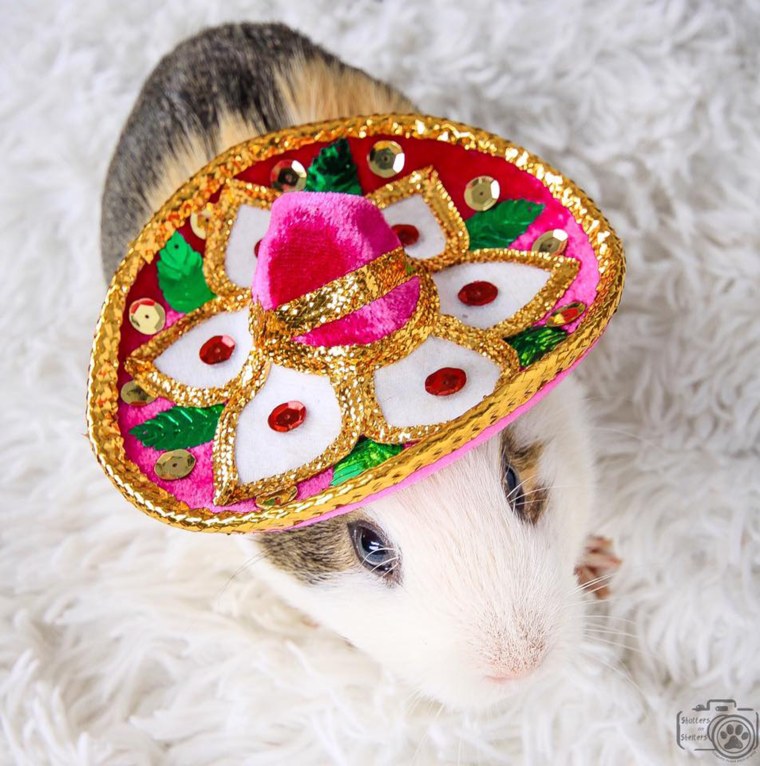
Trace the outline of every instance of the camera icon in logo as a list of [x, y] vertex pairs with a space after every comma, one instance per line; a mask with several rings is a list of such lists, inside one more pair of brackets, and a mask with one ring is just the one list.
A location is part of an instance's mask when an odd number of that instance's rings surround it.
[[751, 708], [737, 707], [735, 700], [721, 700], [711, 699], [705, 704], [699, 704], [690, 711], [680, 711], [677, 717], [677, 738], [679, 746], [683, 749], [694, 751], [710, 750], [724, 760], [736, 762], [743, 760], [753, 753], [758, 747], [758, 731], [760, 724], [758, 713]]

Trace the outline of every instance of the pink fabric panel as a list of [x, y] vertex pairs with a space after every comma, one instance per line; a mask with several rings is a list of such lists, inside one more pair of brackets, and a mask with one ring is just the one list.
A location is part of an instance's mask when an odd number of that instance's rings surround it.
[[[174, 406], [169, 400], [159, 398], [150, 404], [138, 408], [119, 401], [119, 421], [122, 430], [126, 455], [152, 481], [191, 508], [206, 508], [215, 513], [224, 512], [246, 513], [257, 510], [254, 500], [247, 500], [228, 506], [216, 506], [213, 501], [213, 481], [212, 442], [187, 449], [196, 459], [196, 464], [193, 470], [186, 478], [170, 481], [159, 479], [154, 470], [155, 461], [164, 453], [143, 445], [127, 431], [133, 427]], [[298, 498], [305, 498], [322, 491], [329, 486], [333, 476], [333, 469], [330, 468], [298, 484]]]
[[280, 197], [273, 203], [269, 230], [261, 242], [253, 287], [253, 295], [267, 311], [314, 290], [362, 266], [380, 256], [400, 246], [400, 242], [377, 207], [370, 201], [359, 196], [328, 192], [290, 192]]
[[328, 346], [352, 344], [367, 344], [380, 339], [386, 335], [403, 327], [412, 315], [417, 305], [420, 289], [418, 277], [414, 277], [407, 282], [398, 286], [382, 297], [346, 316], [318, 327], [306, 334], [293, 338], [297, 341], [313, 346]]

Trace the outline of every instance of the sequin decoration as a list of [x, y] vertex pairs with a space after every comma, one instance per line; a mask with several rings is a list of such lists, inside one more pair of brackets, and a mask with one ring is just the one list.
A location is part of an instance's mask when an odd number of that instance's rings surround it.
[[155, 397], [150, 395], [133, 380], [123, 384], [120, 390], [120, 397], [125, 403], [134, 406], [144, 406], [154, 401]]
[[195, 236], [202, 240], [206, 240], [207, 233], [206, 226], [210, 217], [210, 211], [204, 209], [204, 210], [198, 213], [192, 213], [190, 217], [190, 226]]
[[200, 254], [194, 250], [179, 232], [175, 232], [160, 251], [157, 267], [158, 281], [164, 298], [172, 309], [186, 313], [193, 311], [214, 297], [213, 293], [206, 282], [203, 269], [203, 260]]
[[199, 357], [205, 364], [212, 365], [220, 364], [230, 359], [235, 349], [236, 345], [234, 339], [227, 335], [215, 335], [204, 342], [199, 351]]
[[459, 392], [465, 385], [468, 377], [462, 368], [444, 367], [428, 375], [425, 381], [425, 390], [430, 394], [436, 396], [448, 396]]
[[546, 324], [552, 327], [558, 327], [570, 324], [578, 319], [586, 309], [586, 305], [582, 302], [577, 301], [566, 305], [554, 311], [547, 319]]
[[211, 441], [214, 436], [223, 405], [219, 404], [207, 408], [175, 406], [159, 413], [152, 418], [135, 426], [130, 430], [130, 434], [144, 445], [159, 450], [173, 450], [196, 446]]
[[465, 187], [464, 196], [466, 204], [472, 209], [476, 211], [485, 211], [493, 207], [496, 203], [499, 197], [500, 191], [500, 185], [495, 179], [489, 176], [479, 176], [469, 181]]
[[321, 150], [308, 169], [304, 190], [322, 192], [326, 191], [362, 195], [362, 189], [359, 182], [357, 169], [352, 156], [348, 140], [344, 138], [337, 141]]
[[544, 233], [537, 238], [534, 242], [531, 249], [535, 252], [554, 254], [562, 254], [565, 250], [567, 245], [568, 235], [564, 230], [556, 229]]
[[543, 205], [520, 199], [514, 200], [505, 200], [489, 210], [475, 213], [465, 222], [469, 234], [471, 250], [508, 247], [516, 238], [523, 234], [543, 210]]
[[146, 335], [154, 335], [164, 328], [166, 316], [163, 306], [153, 299], [147, 298], [143, 298], [133, 301], [130, 306], [128, 314], [131, 325], [140, 332]]
[[464, 304], [470, 306], [482, 306], [493, 302], [498, 295], [498, 287], [489, 281], [474, 281], [463, 286], [459, 291], [457, 295], [458, 299]]
[[517, 351], [521, 367], [528, 367], [545, 355], [567, 337], [568, 333], [560, 328], [545, 326], [535, 326], [505, 340]]
[[262, 510], [267, 509], [280, 507], [292, 501], [298, 495], [298, 490], [296, 486], [290, 486], [282, 490], [259, 496], [255, 500], [257, 506]]
[[[132, 244], [109, 292], [94, 345], [89, 383], [88, 428], [99, 460], [125, 495], [146, 513], [166, 523], [193, 530], [248, 532], [288, 527], [365, 500], [457, 449], [525, 403], [571, 365], [597, 340], [618, 302], [625, 272], [620, 243], [592, 202], [570, 181], [525, 150], [497, 137], [451, 121], [417, 115], [378, 115], [293, 128], [251, 140], [228, 151], [178, 190]], [[359, 355], [352, 346], [324, 353], [322, 348], [304, 348], [283, 335], [251, 352], [251, 363], [227, 389], [201, 395], [183, 386], [156, 383], [145, 373], [122, 368], [121, 349], [135, 342], [134, 333], [123, 331], [126, 295], [151, 294], [132, 290], [143, 269], [157, 259], [157, 250], [178, 226], [205, 205], [213, 212], [207, 231], [204, 266], [209, 286], [218, 296], [184, 319], [211, 316], [222, 299], [251, 302], [248, 285], [236, 286], [225, 275], [225, 242], [240, 203], [268, 209], [280, 192], [240, 180], [247, 169], [266, 162], [266, 183], [272, 165], [286, 153], [304, 150], [303, 157], [313, 157], [315, 138], [322, 147], [345, 136], [368, 148], [382, 139], [395, 138], [410, 155], [417, 140], [439, 148], [443, 161], [462, 149], [487, 157], [479, 173], [499, 173], [498, 164], [504, 161], [544, 186], [580, 226], [578, 237], [587, 236], [597, 260], [599, 281], [593, 303], [572, 335], [548, 326], [542, 332], [558, 331], [559, 348], [519, 371], [517, 354], [503, 339], [520, 349], [524, 366], [529, 363], [524, 351], [531, 344], [541, 353], [553, 339], [547, 334], [542, 342], [516, 334], [557, 308], [559, 283], [537, 301], [516, 326], [477, 330], [447, 327], [436, 303], [419, 326], [372, 345], [371, 354]], [[237, 421], [226, 412], [236, 412], [255, 392], [268, 364], [282, 359], [298, 368], [327, 374], [340, 393], [352, 386], [352, 395], [340, 398], [344, 429], [339, 440], [319, 459], [254, 486], [235, 486], [234, 431]], [[356, 367], [370, 370], [410, 353], [426, 336], [429, 323], [440, 322], [443, 336], [487, 355], [505, 368], [495, 392], [455, 421], [423, 428], [393, 429], [384, 424], [372, 397], [371, 376], [347, 374]], [[117, 379], [123, 382], [125, 371], [154, 396], [176, 395], [178, 405], [226, 402], [214, 441], [214, 503], [229, 507], [229, 513], [186, 503], [183, 486], [174, 491], [157, 485], [152, 471], [138, 473], [124, 452], [131, 439], [119, 418]], [[426, 276], [461, 262], [517, 259], [516, 252], [488, 253], [487, 248], [508, 248], [513, 229], [526, 229], [521, 210], [529, 200], [507, 200], [520, 215], [518, 225], [469, 227], [472, 220], [499, 210], [500, 201], [487, 211], [467, 215], [467, 227], [441, 185], [437, 201], [431, 202], [434, 170], [425, 167], [402, 178], [390, 177], [385, 187], [368, 195], [384, 207], [413, 192], [421, 194], [447, 232], [447, 248], [417, 266], [424, 289]], [[264, 510], [232, 504], [283, 490], [335, 467], [356, 445], [361, 433], [386, 446], [389, 440], [406, 448], [387, 466], [370, 467], [336, 487], [328, 487]], [[180, 321], [142, 345], [149, 346], [165, 335], [164, 347], [181, 335]], [[421, 189], [390, 187], [424, 176]], [[240, 194], [224, 203], [232, 186]], [[461, 198], [465, 178], [454, 195]]]
[[306, 184], [307, 173], [302, 163], [296, 160], [282, 160], [274, 165], [271, 172], [270, 179], [272, 187], [278, 191], [285, 192], [303, 190]]
[[164, 480], [170, 481], [184, 478], [190, 474], [195, 466], [196, 460], [194, 456], [188, 451], [184, 449], [177, 449], [165, 453], [159, 457], [154, 466], [155, 473], [160, 478]]
[[368, 164], [373, 173], [384, 178], [389, 178], [397, 174], [403, 169], [405, 162], [405, 155], [403, 149], [396, 141], [388, 140], [382, 140], [375, 143], [372, 147], [367, 158]]
[[273, 430], [281, 433], [288, 432], [300, 426], [304, 422], [306, 415], [306, 408], [304, 404], [298, 401], [290, 401], [281, 404], [273, 409], [268, 418], [268, 425]]
[[405, 247], [413, 245], [419, 240], [420, 236], [418, 228], [411, 224], [396, 224], [391, 227], [403, 246]]
[[337, 463], [335, 467], [331, 486], [337, 486], [362, 473], [368, 469], [384, 462], [391, 457], [403, 451], [403, 446], [399, 444], [383, 444], [364, 437], [359, 441], [350, 454]]

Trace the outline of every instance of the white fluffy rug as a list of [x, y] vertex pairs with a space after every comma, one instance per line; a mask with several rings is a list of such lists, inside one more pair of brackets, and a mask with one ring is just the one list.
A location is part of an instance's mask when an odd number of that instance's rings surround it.
[[[0, 660], [4, 763], [37, 764], [601, 764], [685, 763], [689, 758], [675, 743], [676, 713], [715, 696], [760, 707], [760, 496], [760, 311], [760, 177], [759, 15], [747, 3], [610, 1], [446, 3], [306, 1], [254, 3], [224, 1], [93, 3], [51, 1], [4, 4], [0, 48], [0, 149], [5, 170], [0, 188], [2, 369], [0, 615]], [[598, 530], [613, 536], [626, 563], [616, 583], [607, 643], [589, 642], [587, 662], [553, 687], [485, 716], [454, 713], [415, 699], [403, 686], [330, 633], [306, 624], [257, 583], [234, 539], [196, 535], [161, 526], [127, 506], [96, 465], [84, 434], [85, 377], [91, 336], [103, 294], [97, 243], [99, 196], [107, 162], [139, 86], [162, 54], [201, 27], [233, 19], [282, 19], [358, 66], [403, 88], [425, 110], [484, 126], [519, 141], [564, 170], [596, 198], [626, 242], [630, 273], [622, 307], [607, 336], [583, 367], [598, 417], [603, 481]]]

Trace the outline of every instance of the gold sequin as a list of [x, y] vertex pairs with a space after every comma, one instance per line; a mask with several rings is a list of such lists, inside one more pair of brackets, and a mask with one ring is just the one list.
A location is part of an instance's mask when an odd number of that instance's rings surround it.
[[402, 148], [396, 141], [390, 140], [382, 140], [375, 143], [370, 150], [367, 159], [370, 169], [377, 175], [383, 178], [389, 178], [399, 173], [403, 169], [405, 162], [405, 154]]
[[275, 164], [272, 169], [270, 178], [272, 187], [280, 192], [297, 191], [302, 190], [306, 185], [307, 172], [303, 165], [297, 160], [284, 160]]
[[265, 495], [261, 495], [256, 498], [256, 503], [259, 508], [263, 509], [267, 509], [280, 507], [292, 501], [297, 496], [298, 490], [296, 486], [292, 485], [276, 492]]
[[555, 327], [559, 327], [570, 324], [578, 319], [586, 309], [586, 305], [582, 302], [578, 301], [566, 305], [554, 311], [546, 320], [547, 325]]
[[130, 405], [137, 406], [144, 406], [154, 401], [155, 397], [150, 395], [133, 380], [127, 382], [121, 387], [120, 394], [122, 401]]
[[128, 316], [130, 322], [135, 329], [146, 335], [153, 335], [162, 330], [165, 325], [166, 319], [166, 315], [163, 306], [153, 299], [145, 298], [136, 300], [130, 305]]
[[565, 250], [567, 245], [568, 235], [564, 230], [556, 229], [544, 233], [537, 238], [534, 242], [531, 249], [535, 252], [555, 254], [562, 254]]
[[472, 209], [476, 211], [484, 211], [489, 209], [495, 205], [498, 200], [500, 192], [500, 185], [495, 179], [489, 176], [479, 176], [469, 181], [465, 187], [464, 198], [467, 205]]
[[[537, 157], [497, 136], [451, 121], [417, 115], [379, 115], [290, 128], [252, 140], [228, 150], [191, 179], [158, 211], [133, 244], [113, 278], [96, 332], [90, 369], [88, 400], [88, 428], [97, 456], [112, 480], [132, 502], [147, 513], [167, 523], [193, 530], [240, 532], [288, 527], [350, 504], [359, 503], [456, 450], [524, 404], [549, 381], [573, 365], [601, 333], [619, 302], [625, 270], [620, 242], [592, 201], [575, 185]], [[381, 465], [375, 466], [337, 486], [330, 486], [313, 497], [295, 498], [281, 506], [249, 512], [189, 507], [158, 486], [126, 457], [118, 416], [118, 355], [126, 296], [140, 270], [155, 259], [170, 236], [235, 176], [252, 165], [303, 147], [347, 137], [363, 138], [370, 136], [436, 140], [503, 159], [538, 179], [582, 227], [596, 256], [600, 278], [595, 298], [571, 335], [529, 368], [505, 379], [495, 392], [458, 419], [442, 425], [433, 439], [422, 438]], [[319, 366], [337, 376], [335, 388], [358, 379], [356, 365], [365, 361], [348, 347], [306, 349], [299, 357], [296, 343], [281, 340], [261, 351], [262, 357], [273, 360], [282, 352], [289, 365], [311, 369]], [[413, 331], [398, 336], [407, 345], [399, 355], [407, 355], [429, 332], [439, 314], [436, 291], [433, 311], [420, 300], [417, 313], [421, 318]], [[351, 419], [367, 411], [367, 391], [359, 390], [352, 395]], [[223, 411], [219, 431], [232, 427], [234, 408], [243, 406], [242, 400], [232, 407], [237, 393]], [[386, 362], [394, 349], [385, 337], [377, 343], [377, 351]], [[238, 392], [246, 389], [248, 398], [262, 376], [254, 372]], [[276, 492], [297, 482], [281, 475], [279, 485], [268, 488]], [[497, 343], [493, 332], [473, 331], [486, 342]], [[343, 449], [350, 441], [352, 420], [341, 436]], [[424, 291], [427, 265], [420, 260], [420, 280]], [[230, 450], [221, 458], [225, 471], [233, 461]], [[215, 440], [214, 466], [216, 474], [217, 451], [225, 439]], [[452, 259], [466, 258], [458, 247], [452, 251]], [[221, 423], [229, 410], [229, 422]]]
[[188, 451], [184, 449], [177, 449], [162, 454], [157, 460], [154, 467], [155, 472], [159, 478], [170, 481], [184, 478], [190, 474], [195, 466], [196, 460], [194, 456]]
[[198, 213], [195, 212], [190, 215], [190, 224], [192, 232], [200, 239], [205, 240], [207, 235], [206, 225], [211, 214], [209, 210], [204, 210]]

